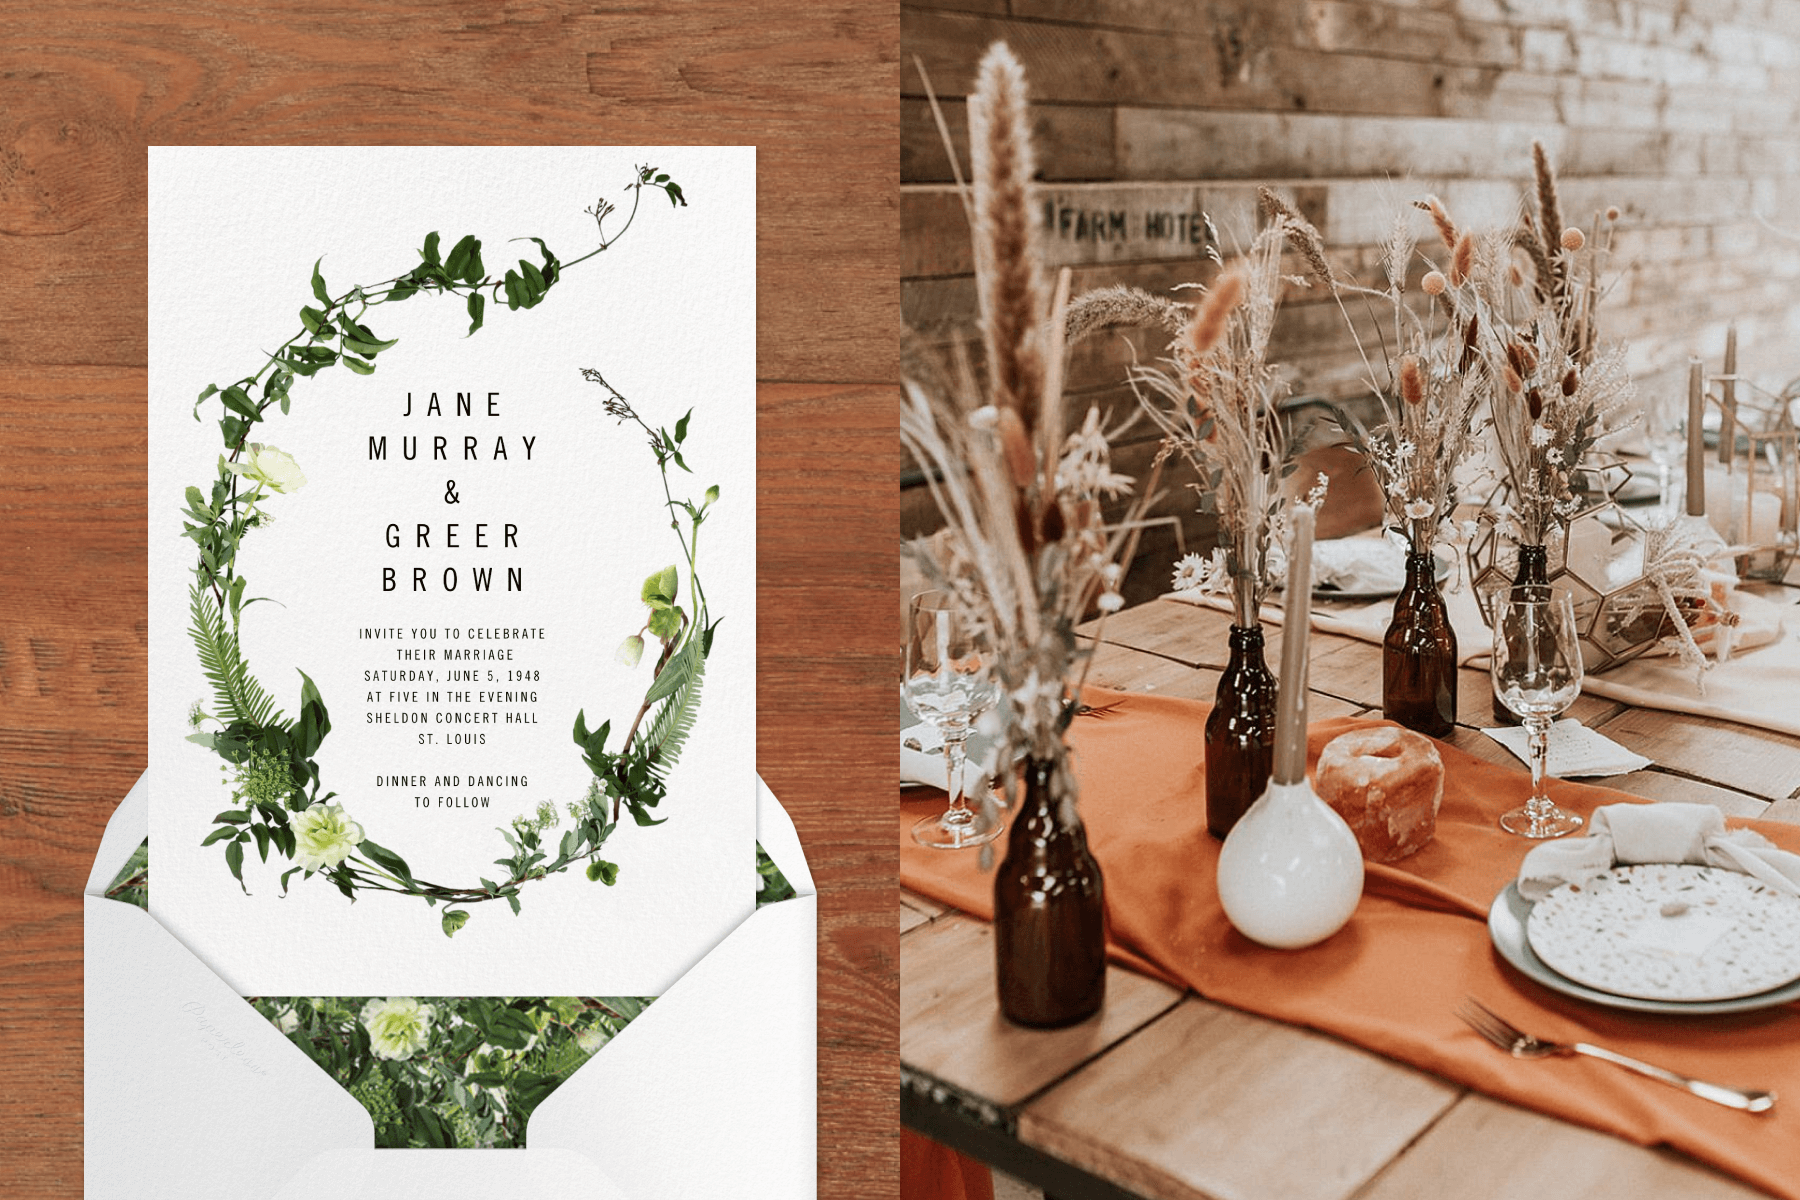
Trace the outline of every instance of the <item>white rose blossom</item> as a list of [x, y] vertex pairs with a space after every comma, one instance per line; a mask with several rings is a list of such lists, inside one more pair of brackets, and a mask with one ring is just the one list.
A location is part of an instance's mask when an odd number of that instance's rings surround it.
[[296, 491], [308, 482], [293, 456], [271, 445], [251, 443], [243, 463], [225, 462], [225, 468], [232, 473], [263, 486], [276, 493], [286, 494]]
[[347, 816], [340, 804], [315, 803], [293, 818], [292, 827], [296, 840], [295, 862], [308, 871], [318, 871], [338, 866], [365, 839], [362, 827]]
[[435, 1009], [412, 998], [369, 999], [361, 1011], [360, 1020], [370, 1036], [372, 1048], [379, 1059], [405, 1060], [424, 1049], [429, 1041]]

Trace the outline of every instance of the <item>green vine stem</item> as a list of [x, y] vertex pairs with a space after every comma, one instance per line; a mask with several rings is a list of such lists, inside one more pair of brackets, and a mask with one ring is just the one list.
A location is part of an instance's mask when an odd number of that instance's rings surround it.
[[[469, 905], [505, 898], [516, 914], [522, 885], [584, 862], [589, 879], [612, 885], [619, 869], [599, 855], [624, 811], [642, 826], [663, 823], [652, 816], [694, 721], [714, 631], [697, 571], [698, 530], [719, 491], [709, 487], [702, 502], [674, 498], [669, 465], [688, 471], [682, 452], [692, 411], [670, 430], [651, 427], [593, 370], [583, 374], [607, 388], [606, 412], [639, 425], [649, 436], [692, 592], [693, 614], [679, 605], [680, 569], [674, 565], [646, 579], [640, 596], [651, 614], [619, 654], [634, 665], [646, 631], [662, 643], [651, 684], [618, 750], [606, 750], [610, 721], [591, 732], [579, 713], [573, 734], [594, 777], [583, 800], [566, 806], [572, 827], [552, 844], [545, 837], [562, 819], [550, 804], [500, 830], [510, 849], [500, 881], [483, 878], [478, 886], [450, 886], [416, 878], [400, 855], [370, 840], [322, 787], [315, 755], [331, 728], [324, 699], [303, 671], [299, 717], [288, 720], [249, 670], [238, 641], [246, 581], [236, 563], [244, 537], [270, 520], [260, 503], [305, 484], [297, 463], [279, 450], [248, 440], [273, 407], [289, 413], [294, 381], [338, 364], [366, 376], [397, 340], [383, 340], [363, 322], [372, 308], [423, 293], [464, 296], [471, 336], [483, 326], [489, 296], [515, 310], [539, 305], [569, 268], [603, 253], [632, 227], [644, 189], [661, 190], [677, 208], [687, 204], [680, 186], [653, 166], [639, 166], [628, 186], [633, 202], [624, 226], [608, 237], [604, 224], [616, 207], [603, 199], [590, 209], [600, 238], [597, 247], [565, 264], [537, 237], [542, 265], [526, 259], [497, 276], [486, 271], [478, 238], [466, 235], [445, 254], [438, 232], [428, 234], [412, 271], [333, 295], [315, 262], [310, 282], [315, 304], [300, 308], [301, 330], [268, 355], [256, 371], [226, 386], [210, 385], [196, 398], [195, 419], [206, 400], [218, 397], [223, 447], [209, 495], [189, 486], [184, 530], [199, 549], [190, 596], [192, 635], [218, 711], [190, 710], [191, 740], [217, 753], [236, 774], [235, 807], [217, 814], [203, 844], [223, 843], [227, 866], [240, 883], [247, 846], [266, 862], [271, 849], [296, 865], [281, 875], [284, 894], [294, 873], [322, 874], [352, 901], [360, 890], [386, 891], [444, 904], [442, 930], [451, 936], [467, 922]], [[676, 511], [689, 516], [685, 533]]]

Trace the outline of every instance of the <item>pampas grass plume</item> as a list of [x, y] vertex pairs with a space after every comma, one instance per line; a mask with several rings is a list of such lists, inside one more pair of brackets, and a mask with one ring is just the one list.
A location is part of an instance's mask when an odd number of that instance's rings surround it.
[[1454, 251], [1459, 241], [1458, 231], [1438, 197], [1429, 194], [1423, 203], [1446, 248]]
[[1220, 343], [1228, 328], [1230, 315], [1244, 297], [1245, 282], [1241, 270], [1235, 267], [1219, 276], [1196, 311], [1187, 331], [1187, 349], [1195, 359], [1203, 359]]
[[1425, 398], [1425, 385], [1419, 356], [1410, 354], [1402, 357], [1399, 366], [1399, 379], [1401, 395], [1405, 403], [1416, 406], [1422, 404]]
[[1465, 232], [1458, 240], [1453, 254], [1448, 278], [1451, 284], [1458, 286], [1469, 280], [1473, 273], [1476, 246], [1474, 236]]
[[1012, 483], [1018, 488], [1025, 488], [1033, 482], [1037, 468], [1036, 456], [1022, 419], [1017, 411], [1010, 407], [998, 410], [996, 421], [996, 431]]

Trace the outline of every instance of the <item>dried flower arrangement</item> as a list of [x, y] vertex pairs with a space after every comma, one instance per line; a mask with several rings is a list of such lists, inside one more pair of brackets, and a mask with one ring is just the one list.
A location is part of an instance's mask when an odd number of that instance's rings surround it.
[[[1338, 279], [1329, 268], [1318, 234], [1275, 193], [1262, 189], [1264, 207], [1287, 214], [1314, 274], [1331, 292], [1341, 308], [1346, 294], [1384, 301], [1391, 318], [1391, 346], [1381, 323], [1380, 371], [1346, 311], [1345, 320], [1364, 363], [1367, 384], [1383, 416], [1360, 447], [1375, 474], [1384, 500], [1387, 527], [1404, 536], [1417, 552], [1429, 551], [1457, 504], [1456, 476], [1475, 441], [1477, 418], [1491, 386], [1487, 363], [1478, 350], [1485, 286], [1491, 286], [1493, 265], [1506, 261], [1505, 236], [1460, 231], [1436, 195], [1414, 203], [1429, 216], [1448, 257], [1442, 267], [1418, 247], [1407, 213], [1398, 213], [1381, 257], [1385, 287], [1379, 290]], [[1420, 283], [1424, 312], [1408, 296], [1408, 278], [1416, 257], [1428, 267]]]
[[1553, 166], [1540, 143], [1534, 143], [1535, 204], [1527, 202], [1509, 243], [1487, 238], [1478, 245], [1473, 266], [1484, 327], [1476, 342], [1492, 379], [1492, 422], [1508, 486], [1505, 506], [1498, 514], [1508, 535], [1521, 544], [1542, 544], [1582, 508], [1578, 469], [1597, 441], [1635, 421], [1634, 388], [1625, 365], [1625, 346], [1600, 341], [1594, 314], [1608, 287], [1600, 274], [1612, 244], [1616, 210], [1607, 210], [1605, 239], [1591, 241], [1581, 229], [1563, 224]]
[[1096, 608], [1103, 616], [1123, 606], [1118, 587], [1130, 560], [1147, 487], [1119, 524], [1104, 522], [1101, 502], [1129, 494], [1134, 481], [1113, 471], [1108, 438], [1095, 409], [1071, 435], [1061, 387], [1068, 274], [1061, 274], [1052, 299], [1042, 270], [1027, 190], [1033, 171], [1023, 68], [1004, 43], [995, 43], [981, 60], [976, 91], [968, 102], [973, 167], [972, 216], [980, 323], [986, 358], [985, 392], [965, 357], [952, 364], [949, 386], [934, 387], [927, 371], [908, 370], [901, 416], [902, 440], [923, 468], [947, 530], [910, 548], [926, 575], [968, 614], [992, 647], [1008, 759], [1021, 752], [1042, 760], [1058, 757], [1062, 734], [1077, 710], [1080, 679], [1094, 644], [1078, 639], [1075, 627]]
[[[1223, 267], [1196, 305], [1184, 306], [1125, 288], [1083, 295], [1070, 310], [1070, 326], [1088, 322], [1096, 309], [1136, 314], [1135, 324], [1174, 331], [1169, 359], [1132, 368], [1129, 378], [1144, 410], [1164, 433], [1164, 454], [1179, 453], [1196, 471], [1200, 509], [1218, 514], [1223, 544], [1208, 559], [1191, 554], [1176, 565], [1175, 586], [1232, 594], [1237, 625], [1252, 626], [1269, 589], [1284, 577], [1282, 483], [1294, 468], [1278, 408], [1290, 389], [1268, 358], [1268, 347], [1284, 284], [1305, 282], [1282, 273], [1282, 246], [1311, 228], [1290, 212], [1276, 211], [1242, 256]], [[1308, 500], [1315, 505], [1322, 497], [1322, 479]]]

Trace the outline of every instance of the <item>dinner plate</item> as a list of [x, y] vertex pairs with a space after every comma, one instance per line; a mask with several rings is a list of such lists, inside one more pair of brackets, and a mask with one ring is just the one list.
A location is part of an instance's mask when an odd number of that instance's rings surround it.
[[1494, 900], [1488, 919], [1491, 940], [1502, 958], [1527, 977], [1549, 989], [1572, 998], [1612, 1008], [1669, 1015], [1694, 1016], [1754, 1011], [1800, 1000], [1800, 979], [1755, 995], [1715, 1001], [1672, 1001], [1621, 996], [1581, 984], [1548, 967], [1531, 948], [1527, 930], [1532, 905], [1520, 895], [1515, 884], [1509, 884]]
[[1534, 905], [1526, 927], [1532, 951], [1550, 968], [1575, 981], [1611, 993], [1639, 998], [1689, 1002], [1727, 1000], [1764, 992], [1800, 978], [1800, 897], [1778, 893], [1746, 873], [1693, 864], [1656, 863], [1617, 866], [1580, 884], [1561, 885]]

